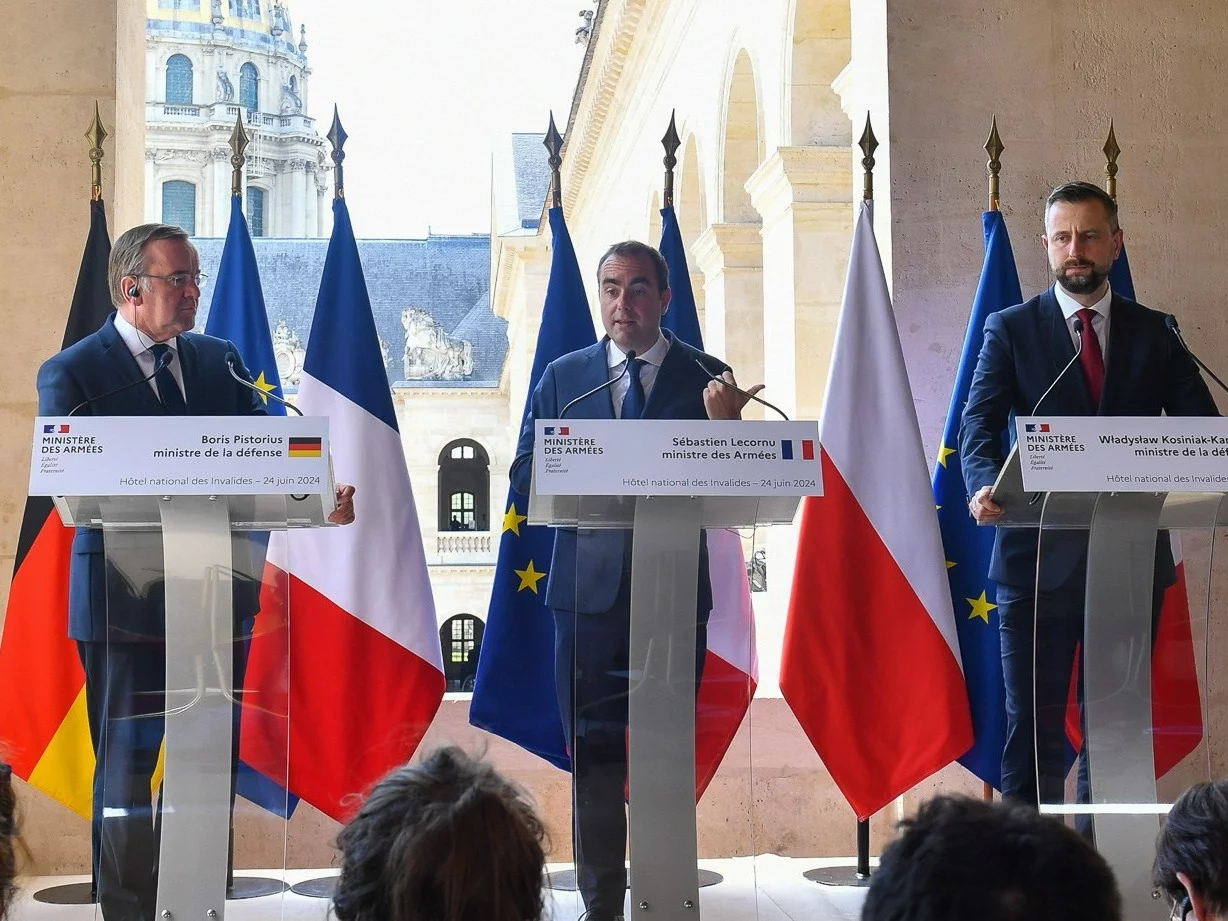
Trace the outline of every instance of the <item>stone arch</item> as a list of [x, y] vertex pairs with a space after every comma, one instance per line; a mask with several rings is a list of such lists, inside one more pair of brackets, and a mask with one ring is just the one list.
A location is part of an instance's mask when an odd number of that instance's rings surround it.
[[790, 30], [785, 43], [786, 71], [784, 111], [789, 120], [786, 135], [793, 146], [820, 145], [848, 145], [852, 142], [850, 121], [842, 110], [839, 96], [832, 88], [832, 83], [850, 61], [851, 47], [850, 0], [791, 0]]
[[721, 123], [721, 151], [719, 171], [718, 204], [719, 220], [725, 223], [748, 223], [758, 221], [759, 217], [745, 188], [745, 183], [764, 158], [765, 142], [759, 91], [750, 54], [744, 47], [736, 52], [729, 69]]

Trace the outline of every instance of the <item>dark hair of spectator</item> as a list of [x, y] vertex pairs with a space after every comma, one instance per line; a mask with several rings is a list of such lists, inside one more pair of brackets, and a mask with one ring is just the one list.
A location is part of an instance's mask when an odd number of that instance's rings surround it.
[[16, 832], [15, 805], [15, 794], [12, 783], [10, 766], [0, 761], [0, 919], [5, 916], [12, 901], [15, 889], [14, 880], [16, 873], [16, 857], [15, 836]]
[[597, 269], [597, 280], [600, 287], [602, 269], [608, 260], [615, 257], [630, 258], [646, 258], [651, 261], [655, 269], [659, 293], [669, 289], [669, 271], [668, 264], [659, 250], [647, 244], [632, 239], [614, 244], [603, 254], [599, 261]]
[[1072, 181], [1059, 186], [1052, 191], [1047, 199], [1044, 214], [1047, 223], [1047, 216], [1050, 209], [1056, 202], [1077, 203], [1093, 200], [1099, 201], [1104, 207], [1108, 218], [1111, 230], [1115, 233], [1119, 228], [1118, 206], [1112, 197], [1097, 185], [1084, 181]]
[[337, 844], [342, 852], [341, 873], [334, 897], [334, 911], [340, 921], [537, 921], [543, 914], [544, 827], [523, 792], [485, 763], [452, 746], [435, 751], [423, 760], [395, 769], [377, 784], [356, 816], [338, 835]]
[[1174, 804], [1157, 839], [1153, 876], [1154, 884], [1178, 904], [1187, 894], [1177, 877], [1177, 872], [1183, 872], [1188, 876], [1192, 887], [1206, 903], [1208, 910], [1221, 914], [1228, 912], [1228, 778], [1215, 783], [1205, 782], [1191, 786]]
[[940, 796], [924, 804], [914, 819], [902, 823], [903, 835], [885, 849], [864, 903], [862, 921], [1094, 921], [1121, 921], [1121, 899], [1112, 873], [1104, 859], [1074, 830], [1023, 805], [984, 802], [962, 797]]

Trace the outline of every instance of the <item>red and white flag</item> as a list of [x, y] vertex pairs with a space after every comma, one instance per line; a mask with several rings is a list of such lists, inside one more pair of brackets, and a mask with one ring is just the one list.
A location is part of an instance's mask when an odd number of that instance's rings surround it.
[[863, 201], [857, 221], [820, 428], [824, 497], [805, 499], [782, 657], [780, 689], [816, 750], [859, 818], [866, 818], [971, 748], [973, 736], [940, 535], [927, 465], [895, 318], [873, 230], [872, 203]]

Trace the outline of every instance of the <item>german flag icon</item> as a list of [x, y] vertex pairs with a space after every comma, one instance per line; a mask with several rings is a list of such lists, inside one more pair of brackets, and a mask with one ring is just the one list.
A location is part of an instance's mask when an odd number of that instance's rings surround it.
[[290, 457], [307, 458], [319, 458], [322, 454], [322, 440], [318, 437], [290, 437], [288, 441], [288, 453]]

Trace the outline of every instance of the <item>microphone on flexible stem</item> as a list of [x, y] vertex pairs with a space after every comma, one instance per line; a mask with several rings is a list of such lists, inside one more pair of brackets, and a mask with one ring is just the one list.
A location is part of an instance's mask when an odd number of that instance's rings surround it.
[[612, 386], [628, 374], [630, 368], [637, 357], [635, 350], [625, 352], [625, 362], [622, 372], [616, 377], [569, 401], [558, 414], [559, 419], [565, 418], [568, 411], [578, 403]]
[[237, 373], [234, 366], [237, 356], [233, 351], [226, 353], [224, 360], [231, 377], [241, 385], [255, 392], [263, 398], [270, 398], [294, 411], [300, 417], [304, 415], [298, 407], [277, 395], [271, 392], [263, 390]]
[[698, 358], [694, 358], [695, 363], [701, 368], [710, 379], [742, 395], [771, 409], [781, 416], [786, 421], [790, 421], [789, 418], [783, 411], [773, 404], [726, 381], [721, 377], [715, 374]]
[[[1070, 360], [1062, 369], [1036, 403], [1030, 415], [1035, 415], [1045, 400], [1074, 364], [1079, 360], [1083, 347], [1082, 333], [1084, 324], [1081, 318], [1076, 317], [1073, 322], [1073, 330], [1078, 338], [1074, 356]], [[1029, 505], [1034, 505], [1040, 498], [1041, 493], [1034, 493], [1029, 499]]]
[[1184, 339], [1175, 316], [1168, 313], [1165, 317], [1165, 325], [1174, 335], [1184, 350], [1202, 371], [1212, 378], [1223, 390], [1228, 391], [1228, 386], [1205, 364], [1193, 353]]
[[67, 415], [72, 416], [85, 407], [94, 403], [110, 397], [142, 384], [147, 384], [169, 365], [174, 351], [167, 349], [155, 363], [154, 371], [148, 375], [135, 381], [129, 382], [121, 386], [95, 397], [89, 397], [71, 409]]

